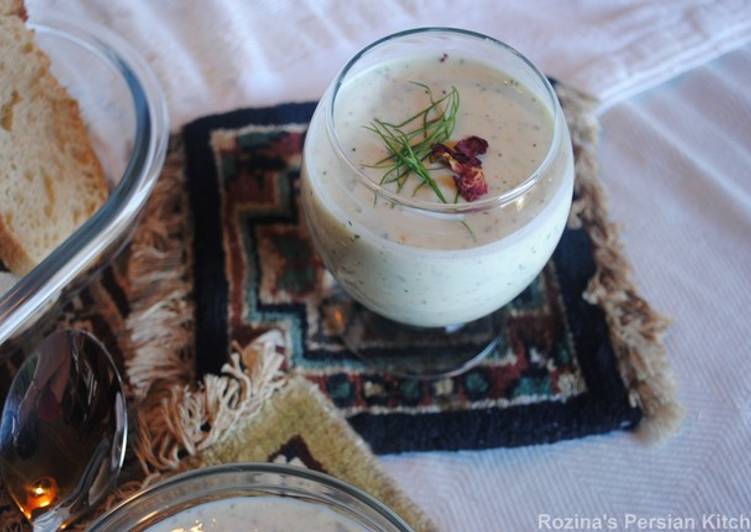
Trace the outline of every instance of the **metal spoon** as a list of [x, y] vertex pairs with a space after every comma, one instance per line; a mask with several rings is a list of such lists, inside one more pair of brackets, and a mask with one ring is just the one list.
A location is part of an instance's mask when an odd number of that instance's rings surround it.
[[127, 432], [126, 405], [119, 374], [109, 354], [100, 342], [88, 333], [75, 330], [61, 330], [53, 333], [44, 339], [25, 360], [13, 380], [3, 408], [0, 424], [0, 468], [5, 488], [36, 531], [63, 528], [95, 506], [113, 486], [124, 460]]

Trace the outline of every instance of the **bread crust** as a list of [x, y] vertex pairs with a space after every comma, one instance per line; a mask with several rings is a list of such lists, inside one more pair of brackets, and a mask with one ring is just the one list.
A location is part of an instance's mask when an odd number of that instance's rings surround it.
[[24, 274], [29, 272], [36, 264], [16, 240], [12, 232], [6, 226], [1, 215], [0, 215], [0, 258], [5, 266], [14, 273], [19, 274]]

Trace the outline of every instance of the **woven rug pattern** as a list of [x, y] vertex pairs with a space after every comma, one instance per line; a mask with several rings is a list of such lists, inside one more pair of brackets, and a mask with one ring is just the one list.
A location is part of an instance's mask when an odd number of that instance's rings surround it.
[[[624, 380], [605, 308], [583, 298], [599, 267], [589, 228], [575, 213], [591, 200], [579, 191], [573, 217], [550, 263], [532, 285], [505, 308], [504, 328], [498, 347], [483, 363], [463, 375], [427, 383], [380, 374], [349, 352], [328, 329], [320, 301], [332, 281], [316, 255], [301, 216], [298, 189], [304, 131], [316, 104], [308, 103], [238, 111], [197, 120], [185, 127], [186, 177], [193, 219], [193, 237], [196, 367], [199, 374], [217, 374], [235, 342], [242, 344], [271, 329], [283, 331], [285, 339], [285, 370], [308, 378], [329, 396], [377, 453], [427, 450], [481, 448], [548, 442], [636, 426], [644, 414], [643, 405]], [[586, 99], [557, 84], [572, 129], [578, 171], [582, 172], [581, 158], [592, 155], [596, 120], [589, 113]], [[410, 346], [410, 350], [421, 349], [429, 356], [431, 346]], [[383, 345], [383, 350], [398, 351], [401, 346]]]

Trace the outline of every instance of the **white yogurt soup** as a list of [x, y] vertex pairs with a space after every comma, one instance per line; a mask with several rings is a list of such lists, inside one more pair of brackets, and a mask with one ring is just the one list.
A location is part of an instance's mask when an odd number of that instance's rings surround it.
[[[371, 310], [399, 322], [420, 326], [442, 326], [468, 322], [489, 314], [512, 299], [532, 281], [550, 257], [564, 228], [571, 202], [573, 182], [573, 160], [567, 129], [556, 100], [534, 69], [515, 56], [537, 85], [526, 85], [494, 64], [453, 51], [447, 54], [437, 49], [387, 59], [345, 77], [332, 103], [333, 86], [317, 108], [307, 134], [303, 162], [302, 201], [309, 229], [324, 263], [349, 294]], [[383, 138], [365, 127], [377, 120], [398, 125], [454, 91], [459, 96], [454, 126], [446, 145], [474, 135], [487, 141], [487, 152], [479, 156], [487, 185], [487, 193], [469, 202], [458, 195], [452, 169], [428, 158], [423, 163], [444, 200], [415, 173], [409, 173], [399, 182], [383, 183], [383, 192], [373, 192], [388, 168], [389, 151]], [[501, 207], [493, 199], [526, 184], [537, 171], [539, 178], [532, 187]], [[429, 116], [434, 116], [451, 101], [447, 98]], [[329, 131], [325, 119], [333, 104], [333, 113]], [[419, 119], [407, 127], [418, 128], [424, 123]], [[477, 205], [473, 212], [456, 212]], [[419, 142], [419, 133], [410, 143]]]
[[238, 497], [223, 499], [205, 503], [180, 512], [148, 528], [147, 532], [225, 532], [236, 531], [259, 532], [286, 532], [307, 531], [330, 532], [365, 532], [364, 528], [348, 518], [320, 505], [298, 501], [290, 498], [260, 496], [258, 497]]

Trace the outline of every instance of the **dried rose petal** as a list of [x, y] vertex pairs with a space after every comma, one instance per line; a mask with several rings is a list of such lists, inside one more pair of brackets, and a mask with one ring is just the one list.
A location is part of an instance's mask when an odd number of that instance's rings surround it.
[[460, 195], [467, 201], [472, 201], [487, 193], [488, 189], [482, 168], [482, 162], [475, 156], [486, 152], [488, 145], [487, 141], [477, 136], [470, 136], [457, 143], [454, 150], [443, 144], [434, 144], [431, 148], [431, 155], [433, 160], [439, 160], [451, 168], [454, 173], [453, 178]]
[[454, 149], [470, 158], [486, 153], [488, 146], [488, 142], [483, 138], [476, 136], [470, 136], [460, 141], [455, 145]]
[[477, 199], [488, 192], [488, 186], [485, 180], [482, 168], [471, 166], [473, 167], [465, 167], [463, 171], [458, 175], [454, 175], [453, 178], [461, 197], [467, 201], [473, 201]]
[[483, 165], [477, 157], [467, 155], [460, 151], [454, 150], [443, 144], [434, 144], [432, 147], [432, 156], [434, 160], [443, 160], [447, 165], [451, 166], [454, 171], [458, 173], [460, 171], [452, 166], [452, 160], [462, 165], [479, 166]]
[[467, 163], [467, 161], [459, 161], [456, 157], [456, 153], [450, 148], [442, 144], [434, 144], [431, 149], [432, 151], [431, 155], [433, 160], [439, 160], [443, 162], [448, 166], [456, 173], [460, 173], [462, 165]]
[[445, 145], [440, 143], [436, 143], [431, 146], [431, 155], [433, 159], [445, 159], [446, 154], [449, 157], [453, 158], [453, 151], [449, 147]]
[[477, 157], [473, 156], [469, 156], [459, 151], [455, 150], [453, 153], [454, 157], [457, 161], [463, 165], [466, 165], [476, 167], [481, 167], [482, 163]]

